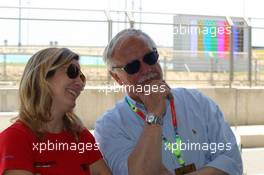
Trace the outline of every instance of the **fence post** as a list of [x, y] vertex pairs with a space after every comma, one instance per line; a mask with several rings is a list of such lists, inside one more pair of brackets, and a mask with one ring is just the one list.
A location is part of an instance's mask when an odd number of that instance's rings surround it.
[[229, 88], [232, 88], [232, 84], [234, 79], [234, 57], [233, 52], [234, 54], [233, 49], [233, 43], [234, 45], [233, 40], [233, 25], [231, 26], [230, 41], [229, 45], [230, 53], [229, 51], [230, 63], [229, 82]]
[[7, 54], [3, 53], [3, 60], [4, 58], [3, 63], [3, 77], [5, 78], [3, 78], [5, 82], [7, 80], [6, 67], [6, 55]]
[[[105, 13], [108, 23], [108, 44], [110, 42], [112, 38], [113, 22], [111, 18], [109, 13], [105, 11]], [[107, 84], [109, 84], [111, 79], [111, 77], [108, 71], [107, 70]], [[108, 68], [106, 69], [108, 70]]]
[[257, 76], [258, 64], [258, 60], [256, 59], [254, 59], [254, 63], [255, 61], [254, 66], [254, 74], [255, 86], [257, 86]]
[[213, 57], [211, 57], [209, 58], [210, 62], [210, 83], [212, 87], [214, 84], [214, 77], [213, 79], [214, 74], [213, 76], [214, 72], [213, 73], [214, 69]]
[[[6, 65], [7, 67], [6, 62], [6, 55], [7, 57], [6, 53], [6, 49], [4, 49], [3, 56], [3, 60], [4, 58], [3, 63], [3, 80], [6, 81], [7, 80], [7, 76]], [[6, 40], [4, 40], [4, 46], [6, 47], [8, 43], [8, 41]]]
[[18, 24], [19, 22], [18, 26], [19, 24], [18, 29], [18, 46], [20, 47], [22, 45], [21, 40], [21, 10], [22, 12], [21, 6], [22, 2], [21, 4], [21, 0], [19, 0], [19, 15]]
[[251, 26], [248, 26], [248, 34], [249, 32], [248, 37], [248, 65], [249, 63], [248, 68], [248, 77], [249, 85], [251, 88], [252, 84], [252, 41], [251, 43], [252, 39], [252, 33]]
[[126, 12], [125, 13], [128, 18], [130, 24], [130, 28], [134, 28], [135, 21], [133, 15], [133, 14]]
[[166, 82], [167, 78], [167, 58], [165, 55], [164, 60], [163, 70], [164, 74], [164, 79]]

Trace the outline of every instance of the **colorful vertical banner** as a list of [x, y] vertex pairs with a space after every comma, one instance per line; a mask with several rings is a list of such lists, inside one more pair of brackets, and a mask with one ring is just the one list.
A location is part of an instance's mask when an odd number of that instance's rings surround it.
[[225, 26], [224, 41], [224, 51], [228, 52], [230, 47], [229, 48], [230, 42], [230, 34], [231, 30], [230, 32], [231, 29], [228, 23], [228, 22], [225, 21], [224, 26]]
[[220, 58], [224, 58], [225, 42], [225, 35], [224, 37], [225, 29], [225, 25], [224, 21], [218, 21], [217, 24], [218, 31], [217, 34], [217, 38], [218, 40], [217, 45], [218, 57]]
[[199, 31], [197, 29], [197, 21], [195, 20], [193, 20], [191, 21], [190, 32], [191, 30], [190, 34], [191, 34], [190, 40], [191, 38], [190, 44], [191, 42], [191, 54], [192, 56], [196, 56], [197, 55], [198, 47], [198, 42], [199, 44], [198, 39], [199, 38], [198, 35]]
[[[225, 18], [209, 18], [201, 17], [199, 18], [187, 17], [182, 19], [178, 19], [177, 23], [182, 25], [175, 25], [174, 33], [174, 37], [175, 49], [187, 51], [190, 51], [192, 57], [196, 57], [196, 56], [208, 58], [216, 57], [221, 59], [224, 58], [228, 59], [228, 55], [230, 51], [230, 38], [232, 32], [233, 40], [233, 52], [243, 52], [244, 48], [244, 38], [245, 32], [243, 27], [245, 23], [241, 22], [234, 21], [234, 28], [231, 28]], [[196, 54], [200, 52], [202, 54]]]
[[198, 20], [198, 51], [204, 51], [204, 36], [203, 32], [204, 24], [203, 20]]
[[232, 31], [233, 33], [233, 40], [234, 44], [233, 51], [236, 52], [243, 52], [244, 49], [243, 48], [244, 33], [243, 24], [244, 26], [243, 22], [235, 22], [234, 24], [236, 25], [234, 26]]
[[209, 30], [211, 35], [211, 42], [210, 46], [211, 44], [211, 50], [209, 50], [213, 52], [211, 53], [215, 53], [217, 50], [217, 45], [218, 37], [217, 39], [218, 28], [215, 20], [211, 20], [210, 22], [210, 26]]
[[211, 50], [211, 34], [209, 30], [210, 26], [210, 22], [209, 20], [205, 20], [204, 23], [204, 27], [203, 31], [204, 35], [204, 51], [206, 51], [205, 55], [208, 56], [210, 56], [209, 53]]

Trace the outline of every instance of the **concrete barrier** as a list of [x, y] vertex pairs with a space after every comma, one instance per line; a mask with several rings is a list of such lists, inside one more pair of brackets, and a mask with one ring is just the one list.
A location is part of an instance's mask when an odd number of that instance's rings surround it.
[[18, 95], [18, 88], [0, 88], [0, 112], [14, 112], [18, 111], [19, 104]]
[[[252, 125], [250, 126], [245, 126], [231, 127], [233, 132], [234, 133], [238, 144], [240, 149], [243, 147], [244, 148], [249, 148], [264, 147], [264, 141], [263, 143], [264, 137], [264, 125]], [[16, 112], [0, 112], [0, 132], [2, 131], [13, 123], [15, 118], [16, 117], [18, 113]], [[93, 129], [89, 128], [91, 133], [93, 133]], [[88, 122], [89, 124], [89, 120], [87, 120]]]
[[[224, 114], [226, 119], [230, 125], [264, 125], [264, 109], [263, 105], [264, 99], [264, 89], [260, 88], [256, 89], [257, 88], [198, 88], [199, 91], [213, 99], [220, 107]], [[123, 98], [124, 94], [123, 92], [115, 93], [109, 93], [107, 94], [103, 92], [100, 89], [92, 87], [87, 87], [80, 96], [77, 101], [77, 105], [75, 109], [76, 113], [80, 117], [87, 127], [93, 128], [96, 120], [99, 117], [108, 109], [114, 106], [117, 101]], [[11, 88], [5, 89], [1, 88], [0, 91], [0, 112], [14, 112], [18, 111], [18, 92], [17, 88]]]
[[2, 131], [8, 127], [14, 122], [16, 118], [14, 117], [16, 117], [18, 113], [16, 112], [0, 112], [0, 134], [1, 132]]
[[199, 91], [213, 99], [220, 107], [224, 114], [227, 121], [232, 125], [264, 125], [264, 106], [263, 108], [264, 100], [264, 88], [230, 88], [232, 89], [226, 88], [200, 88]]

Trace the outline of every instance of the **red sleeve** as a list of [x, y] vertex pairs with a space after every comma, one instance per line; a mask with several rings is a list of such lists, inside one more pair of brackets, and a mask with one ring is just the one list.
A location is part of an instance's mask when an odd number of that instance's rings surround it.
[[26, 170], [32, 172], [33, 172], [33, 156], [32, 145], [29, 133], [28, 133], [24, 130], [20, 130], [16, 128], [11, 126], [1, 133], [0, 138], [0, 175], [2, 175], [3, 174], [5, 170], [17, 169], [22, 170]]
[[[89, 150], [87, 149], [85, 153], [86, 154], [85, 158], [87, 163], [90, 165], [97, 161], [98, 160], [102, 159], [102, 155], [100, 151], [99, 152], [99, 147], [98, 143], [95, 142], [95, 139], [91, 133], [86, 129], [84, 129], [81, 134], [80, 137], [80, 141], [85, 143], [89, 145], [89, 149]], [[90, 147], [91, 146], [92, 144], [92, 147]], [[93, 149], [90, 149], [91, 148]]]

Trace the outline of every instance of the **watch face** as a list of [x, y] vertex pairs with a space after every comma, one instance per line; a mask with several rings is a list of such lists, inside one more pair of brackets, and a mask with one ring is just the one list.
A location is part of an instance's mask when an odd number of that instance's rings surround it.
[[154, 121], [155, 117], [154, 115], [149, 115], [147, 118], [147, 122], [152, 123]]
[[146, 116], [146, 122], [149, 124], [155, 124], [162, 125], [163, 123], [162, 119], [152, 114], [150, 114]]

